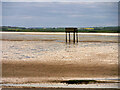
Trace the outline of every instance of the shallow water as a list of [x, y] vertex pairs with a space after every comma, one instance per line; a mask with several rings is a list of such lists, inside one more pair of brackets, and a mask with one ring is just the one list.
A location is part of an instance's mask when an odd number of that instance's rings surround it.
[[[17, 33], [2, 33], [2, 38], [0, 39], [7, 40], [24, 40], [22, 41], [27, 40], [34, 41], [38, 41], [42, 40], [43, 41], [52, 41], [61, 42], [65, 42], [65, 38], [66, 38], [65, 34], [57, 34], [59, 35], [55, 34], [47, 34], [49, 35], [45, 34], [35, 35], [33, 34], [29, 35], [31, 34]], [[116, 35], [99, 35], [95, 34], [97, 35], [92, 34], [94, 35], [88, 34], [82, 34], [78, 35], [78, 40], [81, 41], [88, 42], [86, 41], [99, 42], [97, 41], [102, 42], [118, 42], [118, 36]], [[73, 39], [73, 35], [71, 35], [71, 42]]]
[[69, 84], [71, 85], [65, 84], [0, 84], [0, 86], [4, 86], [8, 87], [12, 86], [13, 87], [31, 87], [44, 88], [44, 87], [47, 88], [45, 87], [50, 88], [118, 88], [118, 83], [102, 83], [104, 84], [100, 83], [102, 84], [78, 84], [80, 85], [74, 84], [75, 85]]
[[117, 43], [107, 43], [103, 42], [105, 43], [88, 42], [81, 42], [77, 44], [73, 45], [75, 44], [68, 44], [56, 42], [46, 41], [48, 42], [44, 41], [2, 41], [2, 53], [3, 57], [1, 58], [6, 59], [14, 59], [12, 60], [21, 59], [36, 59], [40, 58], [41, 55], [45, 55], [47, 53], [55, 52], [57, 53], [62, 50], [64, 50], [66, 52], [74, 52], [72, 53], [76, 52], [80, 53], [80, 51], [78, 51], [78, 49], [88, 47], [95, 47], [110, 46], [108, 47], [112, 46], [110, 47], [114, 49], [113, 50], [117, 51]]

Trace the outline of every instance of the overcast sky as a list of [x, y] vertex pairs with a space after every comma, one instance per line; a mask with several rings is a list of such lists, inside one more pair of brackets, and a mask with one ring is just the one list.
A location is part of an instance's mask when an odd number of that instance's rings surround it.
[[104, 3], [96, 2], [3, 2], [2, 5], [3, 5], [2, 9], [3, 13], [2, 12], [3, 18], [3, 25], [10, 26], [17, 26], [34, 27], [81, 27], [106, 26], [117, 26], [118, 22], [118, 3], [116, 2], [102, 2]]
[[119, 0], [0, 0], [3, 2], [76, 2], [74, 1], [81, 2], [119, 2]]

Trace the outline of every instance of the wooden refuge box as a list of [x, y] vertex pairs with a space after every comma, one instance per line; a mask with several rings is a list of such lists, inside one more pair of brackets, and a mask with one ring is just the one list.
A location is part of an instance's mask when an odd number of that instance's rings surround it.
[[[78, 44], [78, 29], [76, 28], [65, 28], [66, 36], [66, 44], [67, 42], [67, 33], [69, 33], [69, 43], [70, 41], [70, 34], [72, 31], [73, 35], [73, 41], [75, 44], [75, 36], [76, 38]], [[75, 34], [76, 34], [77, 35], [75, 35]]]
[[77, 28], [65, 28], [65, 32], [78, 32]]

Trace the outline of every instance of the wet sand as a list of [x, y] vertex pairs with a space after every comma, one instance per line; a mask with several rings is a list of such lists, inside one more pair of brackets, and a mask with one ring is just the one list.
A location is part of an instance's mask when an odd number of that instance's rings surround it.
[[[43, 35], [41, 34], [46, 35], [57, 35], [64, 34], [65, 36], [65, 32], [0, 32], [2, 34], [9, 34], [7, 33], [12, 34], [25, 34], [30, 35], [28, 34], [33, 35]], [[80, 35], [107, 35], [118, 36], [120, 34], [116, 33], [77, 33]]]
[[[66, 36], [64, 32], [58, 33], [54, 32], [56, 33], [49, 32], [51, 33], [47, 32], [0, 32], [1, 35], [2, 33], [2, 37], [0, 37], [0, 40], [19, 41], [50, 41], [63, 42], [64, 44], [65, 40], [65, 36]], [[118, 43], [118, 33], [77, 33], [79, 34], [78, 37], [79, 38], [78, 41], [81, 42], [105, 42]], [[73, 36], [71, 32], [71, 41], [73, 41]]]
[[50, 84], [54, 81], [61, 80], [72, 80], [77, 79], [75, 80], [86, 79], [117, 79], [118, 77], [118, 44], [116, 43], [96, 42], [82, 42], [77, 44], [79, 45], [67, 44], [66, 46], [66, 44], [62, 42], [50, 41], [4, 41], [3, 39], [2, 44], [2, 50], [3, 54], [2, 61], [2, 77], [3, 84], [9, 83], [14, 84], [26, 84], [33, 83], [46, 84]]

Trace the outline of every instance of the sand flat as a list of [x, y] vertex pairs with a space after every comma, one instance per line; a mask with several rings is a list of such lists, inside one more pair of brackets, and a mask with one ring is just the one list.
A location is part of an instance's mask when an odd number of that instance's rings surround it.
[[[93, 43], [97, 45], [93, 47], [90, 42], [87, 47], [83, 46], [79, 47], [77, 46], [64, 48], [59, 46], [61, 48], [59, 49], [58, 50], [56, 46], [56, 49], [52, 51], [51, 50], [39, 52], [37, 45], [42, 45], [42, 43], [33, 41], [25, 42], [27, 41], [3, 41], [3, 57], [2, 61], [3, 66], [2, 71], [3, 69], [3, 81], [6, 82], [10, 81], [8, 82], [24, 83], [32, 80], [32, 82], [42, 82], [42, 78], [45, 78], [45, 82], [46, 81], [52, 78], [57, 79], [64, 79], [69, 78], [67, 79], [76, 78], [117, 78], [118, 72], [117, 73], [118, 67], [118, 59], [117, 44], [115, 43], [108, 44], [100, 43]], [[22, 82], [21, 81], [22, 78], [30, 78], [28, 77], [32, 78], [26, 80]], [[44, 42], [44, 44], [43, 46], [48, 44], [48, 42]], [[17, 80], [15, 79], [8, 80], [10, 79], [7, 78], [17, 78]], [[34, 78], [36, 77], [39, 79], [32, 79], [33, 78]], [[53, 43], [49, 46], [54, 45], [54, 43]], [[22, 47], [18, 47], [21, 46], [22, 44]], [[8, 50], [9, 47], [9, 52]], [[10, 48], [11, 46], [11, 50]]]
[[59, 80], [86, 79], [96, 79], [94, 78], [103, 79], [109, 78], [112, 79], [117, 79], [118, 77], [118, 43], [104, 42], [80, 42], [77, 44], [66, 44], [62, 42], [50, 41], [40, 41], [42, 40], [34, 41], [35, 40], [29, 41], [16, 41], [18, 40], [13, 41], [7, 40], [2, 40], [2, 56], [3, 54], [2, 61], [2, 73], [3, 79], [2, 77], [3, 84], [9, 83], [12, 84], [18, 84], [33, 83], [46, 84], [51, 82], [55, 80]]

